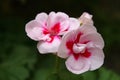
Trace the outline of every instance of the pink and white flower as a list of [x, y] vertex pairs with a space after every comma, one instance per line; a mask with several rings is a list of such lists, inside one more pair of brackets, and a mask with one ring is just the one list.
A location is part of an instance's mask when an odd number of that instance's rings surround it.
[[36, 41], [40, 41], [39, 42], [37, 46], [38, 49], [40, 53], [56, 53], [58, 50], [59, 45], [61, 41], [61, 35], [65, 34], [66, 32], [71, 30], [76, 29], [78, 28], [80, 24], [78, 20], [74, 18], [70, 18], [67, 14], [60, 12], [54, 13], [56, 12], [51, 12], [51, 14], [50, 12], [48, 16], [46, 13], [41, 13], [36, 16], [35, 20], [33, 20], [27, 23], [25, 29], [27, 33], [28, 36], [32, 39]]
[[104, 42], [100, 34], [98, 32], [97, 34], [96, 28], [92, 25], [85, 24], [81, 26], [80, 27], [79, 29], [68, 32], [65, 36], [64, 34], [62, 41], [58, 50], [58, 56], [62, 58], [67, 58], [66, 62], [65, 63], [68, 70], [75, 74], [80, 74], [89, 70], [93, 70], [97, 69], [102, 65], [104, 61], [104, 57], [103, 50], [102, 50], [104, 46]]

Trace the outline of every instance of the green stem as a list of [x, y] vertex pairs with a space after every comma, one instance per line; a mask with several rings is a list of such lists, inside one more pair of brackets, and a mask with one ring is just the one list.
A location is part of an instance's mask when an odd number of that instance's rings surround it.
[[57, 54], [56, 52], [55, 59], [55, 71], [46, 78], [46, 80], [54, 80], [52, 79], [56, 80], [59, 80], [59, 74], [58, 76], [59, 70], [59, 56], [58, 58]]
[[59, 71], [59, 56], [58, 58], [57, 54], [56, 52], [56, 56], [55, 65], [55, 73], [58, 73]]

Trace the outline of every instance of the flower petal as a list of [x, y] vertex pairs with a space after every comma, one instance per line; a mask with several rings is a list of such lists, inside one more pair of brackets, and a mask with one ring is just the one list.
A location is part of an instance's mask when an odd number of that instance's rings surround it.
[[[74, 41], [75, 37], [75, 33], [76, 32], [72, 31], [70, 32], [69, 32], [63, 36], [61, 43], [58, 50], [58, 56], [62, 58], [67, 58], [69, 55], [69, 50], [66, 45], [67, 42], [70, 41]], [[72, 36], [72, 37], [71, 38], [71, 36]]]
[[34, 20], [33, 20], [29, 22], [28, 22], [25, 27], [25, 31], [26, 31], [28, 36], [32, 39], [36, 41], [38, 41], [44, 36], [42, 32], [42, 28], [43, 26], [41, 24]]
[[60, 22], [65, 21], [70, 17], [68, 15], [62, 12], [57, 12], [55, 18], [54, 17], [54, 22]]
[[79, 20], [81, 24], [82, 25], [86, 24], [93, 25], [92, 15], [88, 14], [90, 13], [85, 12], [80, 16]]
[[52, 42], [42, 41], [40, 41], [37, 46], [38, 49], [41, 54], [50, 53], [56, 53], [58, 50], [58, 48], [60, 44], [60, 38], [56, 37], [55, 36]]
[[75, 30], [79, 28], [80, 24], [79, 20], [75, 18], [70, 18], [69, 23], [70, 21], [70, 26], [69, 30], [72, 31], [70, 30]]
[[66, 20], [60, 23], [60, 30], [59, 35], [63, 35], [67, 32], [65, 31], [68, 31], [69, 27], [69, 20]]
[[97, 32], [96, 28], [92, 25], [85, 25], [87, 24], [80, 26], [78, 30], [78, 32], [80, 32], [84, 34], [93, 33], [93, 32]]
[[80, 74], [85, 72], [89, 70], [90, 64], [87, 58], [81, 57], [80, 56], [78, 60], [76, 60], [72, 55], [67, 59], [66, 64], [66, 66], [69, 71], [75, 74]]
[[91, 61], [90, 70], [94, 70], [97, 69], [103, 65], [104, 59], [104, 54], [102, 49], [96, 48], [89, 48], [91, 49], [87, 49], [91, 52], [91, 56], [89, 58], [90, 63]]
[[61, 24], [63, 22], [69, 19], [68, 15], [62, 12], [56, 12], [58, 13], [52, 12], [49, 14], [48, 21], [48, 25], [51, 29], [55, 24], [60, 23]]
[[44, 25], [47, 21], [48, 15], [45, 13], [41, 13], [37, 15], [35, 19], [37, 21], [41, 23], [44, 23]]
[[101, 49], [103, 49], [104, 45], [104, 42], [102, 36], [98, 33], [88, 33], [90, 34], [86, 34], [82, 36], [81, 35], [80, 43], [83, 43], [88, 42], [87, 46], [90, 47], [97, 47]]

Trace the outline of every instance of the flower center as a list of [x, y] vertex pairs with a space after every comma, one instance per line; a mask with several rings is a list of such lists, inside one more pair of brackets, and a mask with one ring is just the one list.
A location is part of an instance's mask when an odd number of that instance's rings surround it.
[[73, 50], [75, 54], [84, 53], [86, 48], [86, 44], [74, 44], [73, 46]]
[[52, 27], [50, 32], [51, 36], [57, 35], [60, 31], [60, 23], [57, 23]]

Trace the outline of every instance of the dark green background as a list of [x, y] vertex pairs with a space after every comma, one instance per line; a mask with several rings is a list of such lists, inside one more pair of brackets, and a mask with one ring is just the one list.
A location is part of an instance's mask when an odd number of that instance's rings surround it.
[[[105, 62], [103, 66], [104, 67], [108, 69], [108, 71], [105, 71], [105, 74], [104, 69], [97, 70], [96, 69], [95, 73], [104, 74], [106, 77], [108, 72], [110, 78], [111, 74], [111, 72], [114, 72], [118, 74], [119, 76], [120, 72], [120, 0], [0, 0], [0, 80], [44, 80], [44, 77], [50, 73], [55, 66], [55, 57], [56, 56], [47, 54], [48, 55], [41, 55], [37, 50], [36, 46], [37, 42], [33, 41], [26, 36], [25, 29], [25, 24], [29, 21], [35, 18], [36, 14], [43, 12], [50, 13], [48, 12], [54, 11], [56, 12], [61, 11], [67, 13], [69, 16], [78, 17], [84, 12], [87, 12], [93, 15], [94, 24], [98, 30], [99, 33], [103, 36], [105, 43], [104, 54], [105, 52]], [[62, 60], [61, 64], [64, 68], [64, 60]], [[100, 78], [95, 80], [103, 80], [99, 77]], [[67, 78], [63, 80], [70, 80], [70, 79], [67, 79]], [[111, 80], [105, 78], [104, 80]], [[104, 73], [99, 73], [102, 71], [103, 70], [103, 72]], [[115, 80], [119, 80], [117, 79], [112, 79]], [[72, 80], [76, 80], [75, 79], [71, 79]], [[71, 75], [73, 74], [68, 73]], [[91, 79], [86, 79], [89, 80]]]

